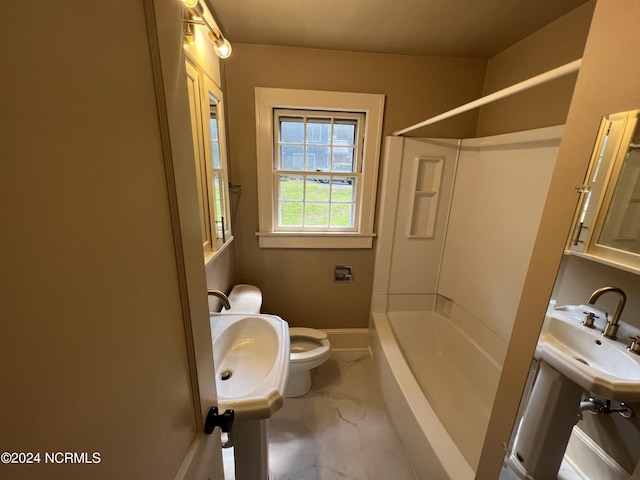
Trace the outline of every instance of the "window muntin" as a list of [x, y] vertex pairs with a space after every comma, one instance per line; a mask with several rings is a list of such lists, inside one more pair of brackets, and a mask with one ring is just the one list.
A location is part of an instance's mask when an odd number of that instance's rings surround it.
[[277, 206], [275, 231], [311, 230], [316, 231], [356, 231], [359, 222], [360, 180], [362, 173], [362, 159], [363, 141], [362, 128], [365, 118], [363, 113], [303, 111], [275, 109], [274, 114], [274, 154], [274, 201]]

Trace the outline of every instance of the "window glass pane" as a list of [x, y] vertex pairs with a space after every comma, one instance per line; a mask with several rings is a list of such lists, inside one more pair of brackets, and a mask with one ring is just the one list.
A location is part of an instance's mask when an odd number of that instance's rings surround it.
[[210, 120], [210, 124], [212, 139], [213, 141], [217, 141], [219, 140], [218, 135], [218, 126], [216, 112], [215, 108], [216, 110], [215, 104], [211, 106]]
[[329, 203], [307, 203], [305, 210], [305, 226], [324, 227], [328, 227], [329, 223]]
[[330, 196], [330, 188], [329, 183], [330, 179], [328, 177], [312, 176], [308, 176], [306, 182], [306, 189], [305, 200], [308, 202], [329, 202]]
[[279, 202], [278, 221], [279, 225], [285, 227], [301, 227], [303, 218], [303, 202]]
[[354, 172], [354, 148], [350, 147], [346, 147], [334, 146], [332, 153], [332, 161], [331, 170], [334, 172]]
[[318, 146], [308, 146], [306, 148], [307, 160], [306, 167], [306, 171], [329, 171], [329, 163], [330, 147]]
[[309, 144], [314, 143], [327, 145], [331, 143], [331, 123], [330, 119], [308, 119], [307, 128], [307, 137], [306, 142]]
[[334, 124], [333, 139], [333, 144], [346, 145], [355, 145], [355, 136], [356, 128], [355, 123], [349, 124], [339, 123]]
[[295, 121], [288, 119], [280, 121], [280, 142], [285, 143], [295, 143], [302, 144], [304, 141], [304, 124], [302, 119]]
[[216, 238], [221, 239], [223, 238], [223, 207], [222, 203], [223, 201], [222, 184], [223, 186], [221, 175], [218, 171], [213, 174], [213, 190], [215, 209], [215, 224]]
[[222, 199], [221, 186], [222, 182], [221, 181], [220, 175], [217, 171], [213, 175], [213, 191], [215, 207], [215, 216], [217, 222], [221, 221], [222, 213], [221, 203]]
[[332, 185], [332, 202], [355, 202], [355, 177], [334, 177]]
[[352, 228], [354, 215], [353, 216], [354, 208], [354, 204], [346, 203], [332, 203], [331, 206], [331, 216], [330, 227], [343, 227]]
[[209, 114], [209, 120], [211, 135], [211, 144], [212, 166], [215, 169], [222, 169], [221, 164], [219, 146], [219, 137], [217, 115], [217, 107], [216, 103], [211, 103], [215, 101], [210, 97]]
[[280, 150], [280, 169], [285, 170], [300, 171], [304, 170], [304, 146], [285, 145], [281, 145]]
[[303, 178], [300, 176], [279, 175], [279, 201], [302, 201], [304, 198], [304, 189]]
[[222, 169], [221, 162], [219, 144], [217, 141], [212, 141], [211, 149], [212, 159], [212, 167], [215, 169]]

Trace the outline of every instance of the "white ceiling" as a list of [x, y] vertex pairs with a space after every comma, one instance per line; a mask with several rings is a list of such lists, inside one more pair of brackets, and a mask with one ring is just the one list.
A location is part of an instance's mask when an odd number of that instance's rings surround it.
[[588, 0], [392, 0], [248, 0], [206, 0], [225, 35], [233, 43], [248, 43], [371, 52], [481, 58], [489, 58], [584, 3]]

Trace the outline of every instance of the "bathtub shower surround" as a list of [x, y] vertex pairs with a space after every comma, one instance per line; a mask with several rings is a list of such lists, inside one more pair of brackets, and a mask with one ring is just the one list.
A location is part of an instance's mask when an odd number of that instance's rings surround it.
[[[393, 418], [419, 478], [473, 479], [481, 453], [495, 394], [563, 131], [562, 126], [476, 139], [460, 140], [423, 139], [391, 137], [386, 139], [372, 303], [371, 327], [375, 330], [374, 353], [386, 402], [390, 405], [405, 405], [411, 418]], [[414, 225], [434, 225], [420, 231], [429, 234], [416, 235]], [[416, 208], [416, 196], [429, 198]]]

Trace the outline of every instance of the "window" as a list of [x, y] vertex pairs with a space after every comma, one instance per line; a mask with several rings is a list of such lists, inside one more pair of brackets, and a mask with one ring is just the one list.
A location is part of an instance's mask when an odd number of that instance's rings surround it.
[[275, 176], [274, 203], [277, 209], [274, 231], [357, 231], [357, 193], [361, 178], [362, 127], [365, 115], [359, 113], [302, 111], [274, 109]]
[[225, 245], [232, 239], [231, 233], [227, 182], [226, 151], [225, 153], [222, 107], [222, 92], [204, 72], [193, 63], [187, 60], [186, 65], [189, 100], [196, 167], [199, 208], [200, 213], [204, 258], [207, 263]]
[[384, 96], [380, 95], [257, 88], [256, 93], [260, 227], [258, 234], [260, 247], [329, 248], [367, 248], [372, 247], [375, 198]]

